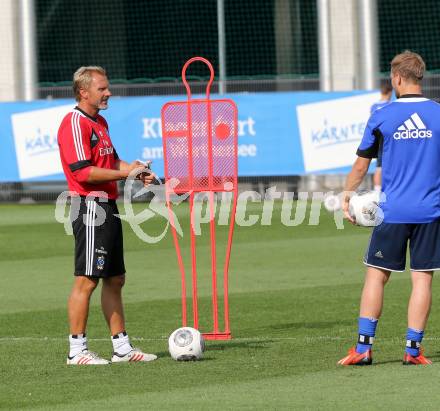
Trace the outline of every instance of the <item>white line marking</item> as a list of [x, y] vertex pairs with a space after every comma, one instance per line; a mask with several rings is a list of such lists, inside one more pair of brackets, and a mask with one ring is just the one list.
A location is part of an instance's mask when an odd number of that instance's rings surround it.
[[[307, 341], [311, 342], [324, 340], [339, 341], [349, 340], [353, 339], [353, 332], [344, 336], [331, 336], [325, 335], [321, 336], [287, 337], [279, 337], [275, 336], [271, 337], [234, 337], [230, 340], [208, 340], [214, 342], [231, 341], [250, 342], [250, 343], [258, 341], [259, 342], [288, 341]], [[58, 341], [63, 342], [68, 340], [68, 337], [15, 337], [12, 336], [8, 337], [0, 337], [0, 343], [5, 342], [29, 342], [27, 341], [39, 342]], [[149, 342], [162, 341], [168, 341], [169, 335], [156, 338], [130, 337], [131, 341]], [[380, 337], [379, 341], [399, 341], [404, 342], [404, 338], [400, 337]], [[105, 338], [89, 338], [86, 340], [95, 342], [104, 341], [111, 341], [110, 337]], [[431, 337], [424, 337], [423, 341], [440, 341], [440, 336], [433, 336]]]

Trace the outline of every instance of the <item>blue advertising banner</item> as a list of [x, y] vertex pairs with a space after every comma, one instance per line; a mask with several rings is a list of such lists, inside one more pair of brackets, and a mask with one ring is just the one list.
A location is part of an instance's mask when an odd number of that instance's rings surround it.
[[[353, 92], [324, 93], [320, 92], [280, 92], [274, 93], [230, 94], [224, 97], [233, 99], [238, 107], [239, 176], [301, 175], [308, 173], [327, 173], [346, 172], [353, 161], [369, 115], [370, 106], [379, 98], [379, 93]], [[57, 131], [63, 116], [75, 106], [74, 100], [54, 100], [23, 103], [0, 103], [0, 182], [21, 181], [47, 181], [64, 179], [58, 154]], [[128, 162], [136, 159], [153, 161], [153, 169], [159, 176], [163, 176], [163, 159], [160, 112], [166, 102], [186, 100], [184, 96], [155, 96], [151, 97], [111, 97], [109, 109], [100, 113], [108, 120], [110, 135], [120, 157]]]

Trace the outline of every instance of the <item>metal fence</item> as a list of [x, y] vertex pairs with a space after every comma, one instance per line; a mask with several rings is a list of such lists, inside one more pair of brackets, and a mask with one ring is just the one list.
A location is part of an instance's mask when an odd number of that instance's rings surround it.
[[[258, 92], [295, 91], [310, 91], [319, 90], [319, 78], [275, 78], [271, 79], [242, 79], [225, 81], [225, 89], [226, 93]], [[186, 94], [186, 90], [180, 78], [173, 82], [148, 83], [140, 84], [111, 84], [111, 90], [114, 96], [119, 96], [123, 97], [132, 96], [180, 95]], [[71, 86], [59, 86], [57, 87], [40, 87], [38, 93], [40, 99], [74, 98]], [[196, 81], [190, 81], [191, 90], [193, 94], [201, 94], [205, 93], [207, 82], [204, 78]], [[219, 89], [219, 82], [214, 81], [211, 88], [211, 93], [218, 93]]]
[[[319, 91], [320, 86], [318, 77], [312, 77], [310, 78], [282, 78], [262, 79], [258, 80], [252, 79], [247, 79], [231, 80], [225, 81], [225, 93], [234, 93], [268, 92], [285, 91]], [[145, 96], [168, 95], [183, 95], [187, 93], [180, 79], [173, 82], [133, 84], [111, 84], [111, 90], [114, 96]], [[74, 98], [71, 86], [59, 86], [57, 87], [40, 87], [38, 90], [38, 95], [40, 99]], [[440, 73], [428, 73], [423, 81], [423, 87], [426, 97], [437, 100], [440, 99]], [[191, 90], [193, 94], [204, 94], [206, 88], [207, 80], [190, 81]], [[211, 88], [211, 93], [218, 93], [219, 89], [219, 83], [214, 81]], [[379, 77], [381, 82], [389, 81], [388, 74], [383, 74]]]

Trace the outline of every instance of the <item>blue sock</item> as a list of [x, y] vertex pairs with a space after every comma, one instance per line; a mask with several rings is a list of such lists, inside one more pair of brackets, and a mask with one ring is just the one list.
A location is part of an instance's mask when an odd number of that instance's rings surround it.
[[373, 342], [375, 334], [378, 321], [377, 319], [361, 317], [359, 317], [358, 322], [358, 331], [359, 337], [358, 342], [356, 348], [356, 352], [363, 353], [371, 349]]
[[418, 330], [410, 328], [408, 328], [407, 331], [406, 339], [407, 339], [406, 347], [405, 351], [409, 354], [414, 357], [417, 357], [420, 353], [420, 344], [422, 340], [424, 335], [424, 331], [422, 330]]

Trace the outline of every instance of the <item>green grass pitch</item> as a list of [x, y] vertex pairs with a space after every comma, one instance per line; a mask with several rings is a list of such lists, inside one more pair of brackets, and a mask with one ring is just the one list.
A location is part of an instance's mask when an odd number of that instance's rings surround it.
[[[406, 309], [410, 288], [409, 273], [394, 273], [386, 291], [384, 312], [378, 328], [372, 367], [346, 368], [336, 366], [337, 361], [355, 341], [359, 299], [364, 272], [361, 259], [368, 240], [369, 229], [348, 226], [343, 230], [337, 230], [330, 215], [323, 210], [319, 226], [284, 227], [280, 222], [280, 204], [276, 204], [271, 226], [236, 227], [230, 267], [230, 303], [233, 340], [224, 342], [208, 342], [204, 361], [178, 364], [167, 353], [167, 336], [180, 325], [180, 279], [171, 234], [156, 244], [145, 244], [136, 237], [128, 225], [124, 222], [127, 278], [124, 294], [128, 331], [136, 346], [159, 355], [157, 362], [145, 364], [121, 364], [102, 367], [74, 367], [65, 365], [67, 342], [66, 300], [71, 287], [73, 240], [55, 220], [53, 205], [22, 206], [0, 205], [0, 409], [48, 409], [55, 410], [102, 409], [210, 409], [438, 409], [440, 395], [436, 388], [440, 371], [440, 337], [439, 283], [434, 280], [434, 302], [424, 344], [428, 355], [435, 363], [430, 367], [405, 367], [401, 365], [406, 327]], [[88, 330], [89, 348], [106, 357], [111, 355], [111, 342], [99, 305], [99, 289], [93, 297]], [[209, 328], [209, 270], [201, 269], [200, 289], [203, 327]], [[206, 242], [199, 240], [198, 254], [201, 266], [209, 266], [209, 249]], [[150, 233], [162, 231], [164, 220], [158, 217], [145, 224]], [[188, 224], [187, 209], [182, 204], [178, 210], [180, 220]], [[252, 212], [262, 215], [260, 206], [254, 205]], [[220, 244], [224, 238], [224, 230], [219, 231]], [[204, 226], [203, 235], [210, 234]]]

